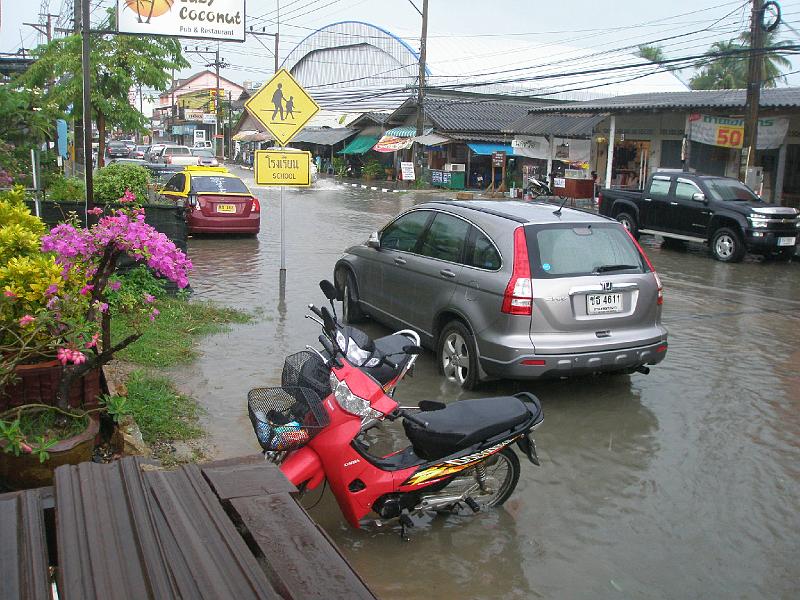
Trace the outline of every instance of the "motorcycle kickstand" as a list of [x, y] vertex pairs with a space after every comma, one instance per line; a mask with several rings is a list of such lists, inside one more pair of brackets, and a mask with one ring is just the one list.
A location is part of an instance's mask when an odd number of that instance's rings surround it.
[[464, 501], [467, 505], [473, 512], [474, 513], [478, 513], [481, 509], [479, 504], [471, 497], [468, 497], [464, 499]]
[[409, 513], [408, 509], [403, 509], [399, 517], [399, 521], [401, 526], [401, 530], [400, 535], [402, 541], [409, 542], [410, 538], [407, 533], [407, 529], [415, 527]]

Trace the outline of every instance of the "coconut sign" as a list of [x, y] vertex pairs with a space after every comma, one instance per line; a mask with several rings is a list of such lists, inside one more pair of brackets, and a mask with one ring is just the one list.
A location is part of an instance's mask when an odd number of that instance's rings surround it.
[[245, 38], [245, 0], [117, 0], [117, 32], [123, 33], [167, 36], [244, 42]]

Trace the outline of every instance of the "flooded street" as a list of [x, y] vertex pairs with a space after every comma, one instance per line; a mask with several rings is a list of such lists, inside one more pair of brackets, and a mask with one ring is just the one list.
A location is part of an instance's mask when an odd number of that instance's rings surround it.
[[[542, 467], [523, 461], [519, 487], [504, 507], [481, 514], [432, 518], [410, 531], [411, 541], [404, 544], [395, 530], [351, 530], [330, 494], [312, 491], [302, 500], [378, 597], [412, 599], [437, 598], [796, 598], [800, 571], [800, 305], [800, 264], [763, 263], [750, 257], [742, 264], [719, 264], [698, 246], [682, 251], [662, 249], [654, 237], [644, 236], [642, 243], [665, 284], [664, 323], [671, 333], [668, 357], [648, 375], [605, 376], [536, 383], [492, 383], [473, 393], [462, 393], [438, 375], [430, 352], [420, 357], [414, 377], [401, 383], [396, 399], [407, 405], [426, 399], [445, 401], [531, 390], [542, 400], [546, 419], [535, 435]], [[332, 277], [332, 267], [344, 248], [361, 241], [414, 201], [413, 195], [347, 188], [323, 180], [310, 190], [284, 191], [287, 239], [287, 277], [285, 295], [280, 294], [278, 273], [280, 258], [278, 191], [254, 188], [262, 203], [262, 231], [257, 239], [190, 239], [189, 250], [195, 269], [191, 283], [198, 299], [214, 300], [256, 313], [257, 321], [202, 340], [200, 360], [174, 372], [179, 385], [207, 408], [206, 426], [220, 458], [259, 452], [245, 407], [249, 388], [279, 385], [284, 356], [316, 342], [319, 326], [304, 317], [307, 303], [323, 304], [317, 281]], [[403, 446], [402, 428], [389, 426], [380, 442], [393, 449]], [[383, 327], [371, 323], [364, 327], [370, 335], [387, 334]]]

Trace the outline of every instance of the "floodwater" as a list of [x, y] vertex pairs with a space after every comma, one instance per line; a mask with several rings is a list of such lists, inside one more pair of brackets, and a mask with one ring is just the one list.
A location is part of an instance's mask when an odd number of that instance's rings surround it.
[[[427, 398], [449, 402], [462, 398], [532, 390], [544, 402], [545, 422], [535, 433], [542, 467], [523, 461], [519, 487], [505, 506], [485, 513], [431, 518], [410, 531], [411, 542], [402, 542], [396, 529], [353, 530], [345, 523], [330, 493], [311, 492], [302, 500], [378, 597], [389, 598], [796, 598], [800, 584], [800, 263], [780, 264], [751, 259], [734, 266], [713, 261], [699, 246], [681, 251], [662, 249], [655, 238], [645, 236], [642, 243], [665, 283], [664, 323], [670, 330], [669, 354], [649, 375], [604, 376], [534, 383], [492, 383], [475, 393], [463, 393], [437, 376], [430, 353], [421, 356], [414, 377], [403, 382], [396, 398], [406, 405]], [[262, 204], [262, 231], [258, 239], [191, 239], [188, 249], [196, 268], [191, 282], [198, 298], [214, 300], [260, 313], [256, 324], [235, 326], [227, 333], [204, 339], [201, 359], [176, 373], [180, 386], [207, 406], [207, 426], [220, 458], [259, 451], [246, 414], [246, 393], [251, 387], [279, 385], [284, 356], [316, 341], [319, 326], [304, 318], [307, 303], [323, 304], [317, 281], [331, 277], [332, 268], [344, 247], [364, 241], [372, 231], [415, 201], [415, 196], [339, 187], [323, 180], [314, 189], [284, 192], [287, 239], [287, 281], [283, 296], [279, 286], [279, 192], [255, 188]], [[401, 428], [389, 426], [381, 443], [397, 449], [403, 445]], [[388, 331], [372, 323], [365, 328], [374, 336]]]

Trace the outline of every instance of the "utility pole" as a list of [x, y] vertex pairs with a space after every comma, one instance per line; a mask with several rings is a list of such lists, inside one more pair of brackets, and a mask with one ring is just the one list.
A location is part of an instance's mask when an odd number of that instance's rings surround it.
[[754, 162], [757, 145], [758, 122], [760, 98], [760, 90], [762, 83], [762, 66], [764, 58], [763, 41], [763, 24], [764, 10], [762, 0], [752, 0], [749, 62], [747, 91], [745, 113], [744, 139], [740, 161], [740, 181], [745, 182], [748, 167]]
[[269, 49], [257, 36], [266, 36], [274, 38], [274, 50], [272, 51], [274, 58], [274, 72], [277, 73], [279, 66], [279, 33], [267, 33], [263, 27], [261, 32], [253, 30], [252, 25], [250, 29], [247, 33], [254, 36], [259, 43], [267, 50], [269, 51]]
[[[73, 146], [74, 158], [73, 165], [73, 169], [79, 164], [83, 164], [85, 169], [86, 162], [84, 152], [83, 129], [83, 118], [75, 118], [73, 126], [74, 141]], [[81, 10], [81, 0], [73, 0], [73, 33], [79, 35], [81, 31], [81, 23], [82, 19]], [[81, 98], [79, 97], [74, 100], [74, 111], [81, 105]], [[91, 161], [91, 154], [89, 154], [90, 158]]]
[[221, 128], [221, 114], [220, 110], [221, 106], [220, 93], [220, 68], [219, 45], [218, 43], [217, 46], [214, 65], [216, 76], [215, 107], [216, 118], [215, 133], [215, 153], [218, 158], [222, 158], [224, 151], [224, 143], [220, 144], [217, 137]]
[[[86, 200], [86, 210], [93, 208], [93, 175], [92, 152], [92, 133], [90, 81], [90, 0], [75, 0], [75, 4], [82, 3], [82, 56], [83, 90], [82, 104], [83, 108], [83, 135], [85, 163]], [[100, 158], [98, 155], [98, 164]]]
[[23, 23], [24, 25], [32, 27], [46, 38], [48, 44], [52, 41], [53, 35], [52, 17], [58, 17], [58, 15], [54, 15], [47, 13], [39, 16], [46, 19], [46, 23]]
[[422, 31], [420, 43], [419, 70], [418, 107], [416, 127], [416, 135], [420, 137], [423, 133], [424, 123], [424, 91], [426, 63], [426, 49], [428, 16], [428, 0], [423, 0], [422, 19]]

